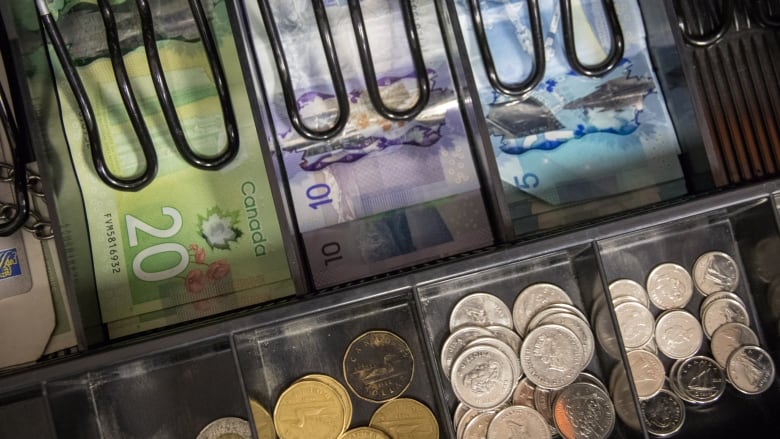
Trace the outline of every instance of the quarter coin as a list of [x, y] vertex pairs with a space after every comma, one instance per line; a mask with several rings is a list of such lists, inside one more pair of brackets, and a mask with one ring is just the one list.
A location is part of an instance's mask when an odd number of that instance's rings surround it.
[[489, 326], [498, 325], [512, 328], [512, 315], [506, 304], [499, 298], [489, 293], [481, 292], [477, 292], [469, 295], [460, 300], [455, 306], [451, 312], [449, 326], [451, 332], [462, 326]]
[[615, 410], [608, 394], [599, 387], [591, 383], [578, 382], [567, 387], [559, 393], [554, 403], [553, 411], [555, 424], [562, 437], [566, 439], [593, 438], [607, 438], [615, 426]]
[[280, 439], [328, 439], [337, 438], [343, 431], [345, 412], [338, 393], [328, 385], [317, 381], [306, 381], [294, 383], [282, 393], [277, 402], [273, 416], [277, 433]]
[[524, 337], [527, 331], [528, 324], [533, 316], [539, 311], [549, 305], [555, 303], [562, 303], [572, 305], [571, 298], [560, 288], [555, 285], [547, 283], [538, 283], [529, 286], [520, 292], [513, 305], [512, 314], [515, 329], [519, 335]]
[[681, 266], [673, 263], [665, 263], [659, 265], [652, 270], [648, 276], [647, 283], [647, 291], [650, 301], [661, 310], [683, 308], [688, 303], [692, 296], [693, 290], [693, 283], [690, 275], [687, 270]]
[[377, 409], [370, 419], [369, 426], [385, 432], [392, 438], [406, 437], [412, 439], [439, 439], [439, 425], [431, 410], [424, 404], [411, 398], [398, 398], [383, 404]]
[[645, 424], [649, 433], [656, 437], [663, 438], [669, 437], [679, 432], [683, 425], [685, 420], [685, 407], [682, 401], [673, 393], [663, 388], [658, 394], [651, 398], [640, 401], [641, 412], [645, 420]]
[[451, 370], [452, 364], [455, 359], [469, 342], [477, 338], [491, 336], [492, 332], [487, 328], [472, 326], [465, 326], [458, 329], [449, 336], [445, 341], [442, 347], [441, 356], [441, 365], [445, 376], [449, 379]]
[[251, 439], [252, 435], [249, 423], [245, 419], [234, 417], [224, 417], [213, 421], [204, 427], [198, 435], [196, 439], [218, 439], [222, 438]]
[[725, 368], [729, 356], [738, 348], [745, 345], [758, 345], [759, 341], [755, 333], [746, 325], [737, 322], [725, 323], [713, 333], [710, 345], [713, 356], [718, 365]]
[[724, 252], [717, 251], [713, 251], [702, 254], [694, 264], [694, 279], [698, 290], [705, 296], [715, 292], [722, 291], [735, 292], [739, 279], [739, 270], [733, 258]]
[[486, 439], [493, 439], [516, 438], [533, 439], [548, 439], [551, 437], [549, 428], [546, 421], [537, 411], [525, 406], [511, 406], [500, 411], [493, 419], [488, 429]]
[[522, 338], [515, 332], [511, 329], [507, 328], [503, 326], [490, 326], [486, 328], [492, 333], [494, 337], [502, 341], [511, 347], [515, 353], [519, 353], [522, 342]]
[[573, 331], [561, 325], [549, 324], [537, 328], [528, 334], [521, 348], [520, 360], [523, 370], [531, 381], [538, 386], [551, 389], [557, 389], [572, 383], [577, 377], [581, 371], [580, 367], [583, 362], [584, 353], [582, 344]]
[[454, 362], [451, 374], [451, 381], [454, 393], [459, 400], [470, 407], [480, 410], [492, 409], [497, 407], [509, 399], [514, 389], [517, 378], [512, 372], [511, 360], [500, 350], [490, 346], [472, 346], [466, 348]]
[[563, 326], [571, 330], [579, 339], [583, 347], [583, 351], [582, 364], [580, 364], [580, 370], [584, 370], [593, 358], [595, 347], [595, 341], [592, 332], [588, 323], [576, 315], [564, 313], [560, 313], [550, 315], [543, 319], [539, 322], [540, 326], [551, 324], [555, 324]]
[[386, 331], [369, 331], [356, 338], [348, 347], [343, 360], [343, 373], [345, 381], [351, 390], [360, 398], [372, 402], [383, 402], [399, 396], [408, 388], [411, 383], [414, 372], [414, 359], [410, 349], [406, 342], [396, 334]]
[[701, 327], [698, 320], [691, 314], [686, 311], [680, 310], [666, 311], [658, 318], [655, 331], [655, 339], [659, 350], [669, 358], [678, 359], [690, 357], [696, 353], [700, 349], [703, 339]]
[[658, 357], [644, 350], [635, 350], [627, 353], [630, 368], [637, 393], [638, 398], [649, 398], [657, 394], [663, 386], [665, 379], [665, 371], [663, 365]]
[[775, 373], [775, 367], [770, 355], [760, 346], [741, 346], [728, 357], [726, 371], [729, 380], [736, 389], [745, 394], [758, 394], [762, 393], [770, 388], [774, 381]]

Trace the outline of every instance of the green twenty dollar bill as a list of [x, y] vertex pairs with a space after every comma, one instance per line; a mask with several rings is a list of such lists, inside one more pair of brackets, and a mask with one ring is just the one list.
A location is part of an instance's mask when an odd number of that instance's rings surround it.
[[[167, 316], [158, 326], [190, 318], [183, 305], [242, 291], [242, 300], [222, 301], [238, 307], [289, 295], [294, 292], [281, 232], [227, 14], [223, 3], [204, 2], [210, 15], [212, 30], [218, 45], [239, 127], [240, 151], [232, 163], [218, 172], [198, 170], [186, 164], [176, 151], [154, 91], [143, 47], [128, 47], [124, 59], [158, 155], [159, 171], [153, 183], [138, 192], [120, 192], [107, 187], [96, 175], [77, 104], [57, 62], [54, 67], [62, 119], [71, 155], [59, 159], [72, 162], [82, 191], [94, 266], [76, 269], [93, 271], [103, 322], [113, 322], [170, 309], [180, 317]], [[201, 155], [217, 154], [225, 143], [222, 112], [202, 43], [187, 39], [194, 26], [186, 2], [178, 1], [155, 6], [155, 18], [181, 10], [179, 27], [165, 28], [166, 40], [157, 36], [160, 55], [179, 116], [190, 144]], [[145, 166], [136, 137], [121, 102], [110, 61], [105, 56], [75, 60], [96, 114], [108, 166], [117, 174], [130, 177]], [[58, 23], [73, 23], [75, 13], [82, 23], [95, 23], [97, 9], [67, 8], [72, 2], [66, 1], [59, 10]], [[101, 30], [88, 29], [97, 34], [83, 41], [83, 45], [106, 41]], [[117, 4], [118, 16], [134, 17], [123, 9], [135, 3]], [[138, 39], [124, 38], [123, 44], [138, 43]], [[212, 313], [229, 310], [225, 306], [215, 308]], [[79, 52], [75, 39], [69, 49]], [[139, 32], [131, 23], [128, 32]]]

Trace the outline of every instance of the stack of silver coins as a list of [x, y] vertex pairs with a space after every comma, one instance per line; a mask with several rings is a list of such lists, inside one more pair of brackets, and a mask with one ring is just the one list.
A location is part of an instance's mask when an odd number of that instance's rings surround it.
[[[746, 394], [757, 394], [766, 391], [774, 380], [775, 368], [770, 355], [758, 345], [758, 338], [750, 328], [749, 314], [743, 301], [735, 292], [739, 283], [739, 269], [734, 259], [725, 253], [713, 251], [701, 255], [694, 264], [692, 277], [686, 269], [674, 263], [664, 263], [655, 267], [648, 276], [645, 288], [637, 282], [627, 279], [615, 280], [609, 287], [613, 307], [647, 428], [654, 436], [667, 437], [680, 430], [685, 420], [685, 402], [696, 405], [715, 403], [723, 394], [728, 381], [737, 390]], [[597, 330], [597, 337], [607, 352], [615, 357], [617, 343]], [[694, 294], [694, 287], [704, 297], [696, 315], [686, 310]], [[614, 370], [611, 382], [621, 385], [625, 379], [624, 368]], [[604, 318], [604, 301], [597, 302], [593, 311], [600, 318]], [[674, 361], [667, 374], [659, 353]], [[706, 338], [710, 339], [710, 356], [700, 354]], [[651, 305], [659, 311], [656, 317], [651, 310]]]
[[516, 437], [533, 438], [549, 438], [558, 434], [566, 438], [583, 437], [585, 431], [592, 438], [607, 437], [615, 426], [615, 411], [605, 386], [599, 379], [584, 370], [590, 364], [595, 348], [595, 340], [586, 317], [572, 302], [568, 294], [554, 284], [540, 283], [529, 286], [518, 295], [511, 311], [500, 298], [485, 292], [472, 293], [458, 302], [451, 312], [449, 325], [451, 333], [442, 346], [441, 365], [445, 376], [450, 380], [454, 394], [460, 402], [455, 411], [453, 421], [459, 438], [483, 437], [490, 438]]

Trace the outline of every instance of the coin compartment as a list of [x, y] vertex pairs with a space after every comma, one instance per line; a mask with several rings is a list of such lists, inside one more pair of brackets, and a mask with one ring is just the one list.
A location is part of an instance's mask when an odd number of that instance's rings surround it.
[[[512, 310], [516, 298], [523, 289], [535, 283], [551, 283], [563, 289], [570, 297], [574, 305], [588, 316], [596, 298], [605, 294], [594, 249], [589, 245], [581, 245], [519, 261], [508, 263], [465, 275], [451, 277], [419, 286], [417, 290], [420, 299], [425, 328], [439, 380], [448, 414], [446, 418], [451, 437], [455, 437], [452, 415], [458, 403], [449, 381], [443, 374], [439, 358], [443, 343], [450, 333], [449, 325], [450, 313], [462, 298], [474, 292], [488, 292], [498, 297]], [[604, 384], [608, 386], [610, 373], [621, 362], [606, 354], [597, 341], [594, 357], [585, 369], [599, 378]], [[629, 427], [618, 417], [611, 437], [627, 438], [642, 437], [639, 429]], [[636, 400], [621, 409], [637, 417]], [[614, 322], [610, 321], [608, 325], [610, 335], [616, 338]]]
[[50, 420], [49, 411], [45, 397], [41, 394], [41, 390], [39, 386], [37, 389], [32, 389], [12, 395], [4, 395], [0, 400], [0, 438], [28, 437], [32, 438], [51, 439], [55, 438]]
[[404, 340], [412, 353], [414, 368], [411, 383], [401, 394], [400, 398], [412, 398], [426, 405], [437, 419], [441, 419], [441, 404], [433, 383], [433, 374], [429, 367], [413, 295], [410, 289], [348, 303], [332, 301], [333, 296], [323, 296], [309, 300], [308, 305], [317, 313], [305, 314], [295, 313], [267, 325], [236, 334], [234, 338], [237, 355], [248, 399], [258, 401], [272, 416], [278, 399], [284, 390], [299, 379], [309, 374], [324, 374], [336, 379], [345, 389], [352, 402], [353, 414], [350, 428], [368, 426], [371, 416], [383, 404], [362, 399], [350, 388], [345, 380], [342, 366], [345, 353], [354, 339], [369, 331], [382, 330], [391, 332]]
[[[619, 279], [631, 279], [645, 287], [649, 272], [661, 263], [672, 262], [684, 267], [691, 275], [695, 261], [701, 254], [711, 251], [721, 251], [731, 256], [737, 264], [739, 271], [739, 281], [735, 292], [745, 304], [750, 320], [750, 326], [756, 334], [762, 347], [770, 352], [776, 365], [778, 361], [778, 337], [777, 318], [770, 315], [767, 290], [772, 278], [780, 273], [777, 262], [780, 257], [780, 246], [775, 211], [768, 199], [761, 199], [687, 217], [645, 229], [634, 231], [597, 242], [607, 284]], [[776, 374], [774, 385], [763, 394], [752, 396], [743, 395], [729, 384], [723, 396], [713, 403], [701, 406], [686, 405], [686, 421], [678, 434], [682, 437], [751, 437], [780, 427], [774, 408], [780, 406], [780, 388]], [[705, 296], [697, 291], [694, 283], [694, 293], [684, 309], [700, 320], [699, 307]], [[659, 350], [658, 355], [665, 367], [667, 378], [674, 360], [667, 357]], [[708, 340], [705, 335], [698, 355], [712, 356]], [[650, 302], [650, 311], [656, 319], [662, 311]]]
[[45, 384], [57, 437], [88, 438], [149, 438], [154, 437], [195, 438], [206, 425], [218, 418], [231, 417], [248, 418], [238, 374], [228, 337], [179, 349], [148, 355], [142, 359], [124, 363]]

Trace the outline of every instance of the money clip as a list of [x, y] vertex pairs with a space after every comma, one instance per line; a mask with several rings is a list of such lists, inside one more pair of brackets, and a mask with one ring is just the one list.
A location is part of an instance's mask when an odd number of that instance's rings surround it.
[[369, 97], [375, 109], [380, 115], [389, 120], [398, 121], [410, 120], [417, 116], [426, 106], [430, 96], [430, 85], [414, 20], [414, 14], [410, 0], [402, 0], [398, 3], [401, 9], [406, 37], [415, 71], [418, 93], [418, 99], [414, 105], [406, 109], [401, 110], [389, 108], [382, 99], [379, 89], [378, 82], [362, 12], [359, 0], [349, 0], [348, 4], [354, 31], [357, 38], [359, 54]]
[[544, 39], [541, 16], [538, 0], [527, 0], [530, 20], [530, 27], [534, 52], [534, 61], [532, 70], [524, 81], [509, 84], [503, 81], [498, 74], [489, 44], [481, 11], [480, 0], [470, 0], [471, 17], [473, 22], [477, 42], [490, 84], [495, 90], [507, 96], [522, 97], [531, 91], [540, 83], [544, 76], [546, 63], [544, 48]]
[[610, 31], [611, 41], [610, 51], [604, 60], [596, 64], [585, 64], [579, 59], [576, 49], [572, 7], [571, 0], [560, 0], [560, 5], [564, 39], [564, 47], [566, 56], [569, 63], [573, 70], [582, 75], [590, 77], [597, 77], [602, 76], [610, 72], [618, 65], [622, 58], [625, 50], [624, 39], [614, 2], [614, 0], [601, 0], [604, 11]]
[[[108, 0], [97, 0], [105, 28], [109, 52], [118, 88], [125, 108], [139, 142], [145, 163], [143, 172], [139, 176], [125, 178], [115, 175], [109, 168], [105, 160], [98, 126], [92, 106], [80, 77], [68, 52], [57, 25], [44, 0], [35, 0], [42, 25], [52, 45], [81, 112], [90, 145], [93, 164], [101, 180], [110, 187], [124, 191], [137, 191], [148, 185], [156, 176], [158, 164], [155, 148], [132, 88], [126, 69], [119, 41], [118, 31], [112, 8]], [[237, 126], [227, 87], [227, 81], [218, 56], [215, 42], [199, 0], [190, 0], [189, 4], [208, 58], [221, 104], [227, 136], [227, 144], [222, 153], [215, 157], [205, 157], [197, 155], [187, 142], [171, 96], [157, 50], [151, 11], [146, 0], [136, 0], [141, 17], [144, 45], [156, 92], [170, 132], [183, 159], [193, 166], [202, 169], [212, 170], [221, 168], [234, 158], [238, 150], [238, 139]]]
[[349, 116], [349, 102], [345, 84], [339, 63], [325, 7], [322, 0], [311, 0], [318, 28], [319, 33], [338, 106], [338, 114], [333, 124], [325, 129], [314, 129], [307, 126], [304, 122], [299, 110], [291, 75], [281, 38], [271, 7], [267, 1], [258, 1], [262, 18], [276, 62], [277, 69], [281, 84], [288, 116], [293, 127], [301, 136], [310, 140], [320, 141], [332, 138], [339, 134], [345, 127]]
[[[22, 110], [17, 108], [21, 98], [16, 94], [21, 89], [12, 50], [9, 34], [2, 16], [0, 16], [0, 52], [11, 92], [14, 98], [12, 102], [8, 100], [4, 87], [0, 86], [0, 119], [7, 138], [10, 144], [11, 158], [13, 162], [9, 168], [6, 177], [8, 182], [12, 182], [15, 201], [15, 205], [3, 205], [0, 211], [0, 237], [7, 237], [12, 235], [25, 224], [30, 214], [30, 207], [27, 168], [27, 164], [32, 161], [32, 150], [31, 141], [26, 125], [21, 131], [14, 116], [14, 114], [24, 114]], [[14, 112], [9, 108], [9, 104], [16, 106]], [[27, 125], [22, 117], [20, 123]]]

